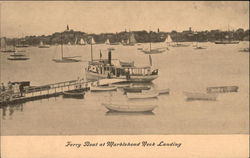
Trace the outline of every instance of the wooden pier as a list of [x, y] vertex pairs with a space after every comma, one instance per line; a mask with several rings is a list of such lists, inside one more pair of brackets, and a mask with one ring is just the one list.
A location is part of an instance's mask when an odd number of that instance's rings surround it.
[[64, 93], [62, 92], [80, 89], [89, 90], [91, 86], [99, 84], [98, 83], [98, 81], [91, 82], [87, 82], [82, 80], [70, 80], [72, 81], [68, 81], [51, 84], [41, 86], [31, 87], [26, 87], [24, 91], [22, 93], [20, 92], [16, 93], [9, 91], [10, 92], [7, 91], [1, 94], [0, 95], [0, 105], [13, 104], [17, 103], [21, 103], [29, 101], [36, 100], [43, 98], [57, 96], [58, 96]]

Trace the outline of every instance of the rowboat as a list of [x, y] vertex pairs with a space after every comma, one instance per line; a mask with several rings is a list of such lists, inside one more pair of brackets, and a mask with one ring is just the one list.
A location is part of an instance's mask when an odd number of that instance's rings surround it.
[[171, 89], [162, 89], [160, 90], [142, 90], [142, 94], [143, 93], [151, 91], [154, 91], [159, 93], [160, 94], [169, 94], [170, 90]]
[[237, 92], [239, 87], [237, 86], [223, 86], [221, 87], [208, 87], [207, 89], [207, 93], [222, 93], [233, 92]]
[[130, 87], [125, 87], [123, 88], [126, 93], [128, 92], [132, 93], [133, 92], [142, 92], [142, 90], [149, 90], [150, 88], [150, 86], [134, 86]]
[[218, 95], [219, 94], [213, 93], [210, 94], [206, 93], [191, 92], [183, 92], [184, 94], [185, 96], [186, 94], [187, 100], [216, 100], [216, 99]]
[[127, 97], [130, 99], [144, 99], [151, 98], [155, 98], [160, 94], [158, 92], [152, 91], [146, 91], [145, 93], [145, 91], [141, 93], [127, 93]]
[[90, 91], [94, 92], [103, 91], [113, 91], [117, 90], [117, 87], [113, 86], [92, 86], [91, 88], [90, 86]]
[[84, 98], [85, 93], [83, 89], [76, 89], [78, 90], [64, 91], [63, 93], [63, 97], [66, 98]]
[[67, 57], [63, 57], [62, 59], [51, 59], [55, 62], [60, 63], [70, 63], [75, 62], [79, 62], [82, 60], [76, 59], [75, 59]]
[[131, 85], [127, 83], [119, 83], [121, 84], [117, 83], [113, 83], [115, 84], [109, 84], [112, 86], [116, 86], [114, 87], [120, 88], [129, 87]]
[[162, 90], [157, 90], [159, 94], [169, 94], [170, 90], [171, 89], [160, 89]]
[[103, 103], [101, 104], [107, 108], [107, 109], [111, 111], [124, 112], [149, 112], [154, 110], [157, 106], [158, 105], [130, 105], [114, 104], [107, 104]]
[[18, 57], [14, 56], [10, 56], [9, 58], [8, 56], [8, 60], [28, 60], [30, 58], [28, 57], [20, 56]]

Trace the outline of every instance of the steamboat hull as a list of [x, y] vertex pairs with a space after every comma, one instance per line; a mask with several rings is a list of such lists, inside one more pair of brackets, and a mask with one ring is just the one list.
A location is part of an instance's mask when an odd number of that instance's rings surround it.
[[[157, 78], [158, 78], [158, 75], [153, 75], [137, 76], [132, 76], [131, 74], [130, 79], [126, 80], [129, 82], [140, 82], [138, 83], [144, 82], [142, 83], [147, 82], [151, 82]], [[103, 74], [99, 74], [87, 71], [86, 70], [86, 74], [87, 80], [93, 81], [97, 81], [98, 80], [107, 78], [107, 75]], [[117, 79], [126, 79], [126, 76], [122, 76], [118, 77], [112, 77], [110, 78]]]

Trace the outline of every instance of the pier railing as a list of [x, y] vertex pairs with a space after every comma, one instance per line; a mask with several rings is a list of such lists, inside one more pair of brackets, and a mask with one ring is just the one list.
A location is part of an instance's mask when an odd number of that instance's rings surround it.
[[69, 91], [79, 89], [86, 89], [86, 90], [91, 87], [91, 85], [95, 84], [96, 80], [95, 82], [80, 80], [72, 80], [68, 81], [49, 84], [41, 86], [31, 87], [26, 87], [23, 92], [16, 92], [14, 93], [13, 91], [9, 92], [6, 91], [5, 93], [1, 94], [0, 99], [0, 103], [17, 101], [29, 99], [42, 97], [47, 96], [54, 96], [59, 95], [66, 91]]

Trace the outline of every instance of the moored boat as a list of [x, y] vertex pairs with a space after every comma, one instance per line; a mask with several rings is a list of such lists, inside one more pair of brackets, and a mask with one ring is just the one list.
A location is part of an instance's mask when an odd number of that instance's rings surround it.
[[16, 57], [18, 56], [10, 56], [9, 58], [8, 56], [8, 60], [28, 60], [30, 58], [28, 57], [22, 56]]
[[144, 99], [151, 98], [155, 98], [160, 94], [157, 92], [153, 91], [149, 91], [145, 92], [146, 91], [139, 93], [127, 93], [127, 97], [130, 99]]
[[188, 47], [190, 45], [187, 44], [177, 43], [170, 46], [174, 47]]
[[208, 87], [207, 89], [207, 93], [224, 93], [233, 92], [237, 92], [239, 88], [238, 86], [222, 86], [220, 87]]
[[186, 96], [187, 100], [216, 100], [218, 95], [219, 94], [214, 93], [208, 94], [210, 93], [206, 93], [190, 92], [184, 92], [182, 93]]
[[170, 93], [170, 89], [161, 89], [159, 90], [142, 90], [142, 92], [153, 91], [160, 93], [159, 94], [159, 95], [162, 94], [169, 94]]
[[1, 47], [0, 51], [4, 53], [8, 53], [15, 52], [15, 47], [13, 46], [7, 46], [6, 42], [6, 38], [1, 38], [1, 43], [0, 47]]
[[25, 56], [25, 54], [14, 52], [14, 53], [9, 56], [18, 57]]
[[90, 86], [90, 91], [95, 92], [108, 91], [113, 91], [117, 90], [117, 87], [113, 86], [92, 86], [91, 88]]
[[239, 41], [235, 41], [233, 38], [233, 32], [230, 31], [229, 26], [228, 24], [228, 29], [227, 33], [224, 38], [220, 37], [222, 38], [218, 41], [213, 42], [216, 44], [239, 44]]
[[111, 84], [110, 86], [114, 86], [118, 88], [119, 88], [129, 87], [131, 85], [128, 83], [113, 83], [115, 84]]
[[142, 90], [149, 90], [150, 88], [150, 86], [132, 86], [128, 87], [125, 87], [123, 88], [126, 93], [128, 92], [132, 93], [133, 92], [142, 92]]
[[159, 94], [169, 94], [170, 93], [170, 89], [159, 89], [161, 90], [157, 90]]
[[215, 44], [239, 44], [239, 41], [235, 41], [226, 40], [222, 41], [215, 41]]
[[68, 57], [63, 57], [60, 59], [51, 59], [55, 62], [60, 63], [70, 63], [75, 62], [79, 62], [82, 60], [76, 59], [75, 59]]
[[148, 54], [157, 54], [162, 53], [166, 51], [166, 49], [162, 48], [158, 48], [156, 49], [151, 49], [149, 50], [145, 49], [147, 50], [142, 50], [143, 53]]
[[131, 33], [130, 31], [129, 36], [129, 37], [127, 41], [125, 43], [124, 41], [122, 42], [124, 46], [133, 46], [137, 43], [135, 38], [134, 33]]
[[85, 93], [83, 89], [75, 89], [77, 90], [65, 91], [63, 93], [63, 97], [66, 98], [84, 98]]
[[205, 47], [197, 46], [193, 49], [207, 49]]
[[[111, 50], [109, 50], [108, 57], [108, 59], [103, 59], [93, 60], [92, 57], [90, 62], [89, 60], [88, 66], [85, 70], [85, 75], [86, 73], [87, 80], [94, 81], [101, 79], [108, 78], [121, 79], [125, 79], [129, 82], [150, 82], [155, 79], [158, 78], [158, 69], [156, 69], [152, 70], [152, 64], [149, 66], [140, 67], [136, 66], [133, 65], [133, 62], [122, 62], [121, 64], [121, 61], [116, 59], [111, 60]], [[150, 63], [152, 63], [152, 59], [150, 57]]]
[[14, 53], [9, 56], [11, 57], [8, 57], [8, 60], [27, 60], [30, 58], [25, 55], [26, 54], [19, 53], [15, 51]]
[[157, 106], [158, 105], [131, 105], [115, 104], [107, 104], [103, 103], [102, 105], [106, 107], [107, 109], [111, 111], [124, 112], [149, 112], [154, 110]]
[[42, 41], [40, 41], [40, 46], [39, 44], [38, 48], [49, 48], [49, 45], [44, 45]]
[[[56, 59], [56, 58], [51, 60], [55, 61], [53, 62], [60, 63], [68, 63], [79, 62], [82, 60], [78, 59], [74, 59], [81, 56], [71, 56], [65, 57], [64, 55], [63, 46], [62, 33], [61, 35], [61, 58]], [[68, 31], [68, 27], [67, 25], [67, 29]]]

